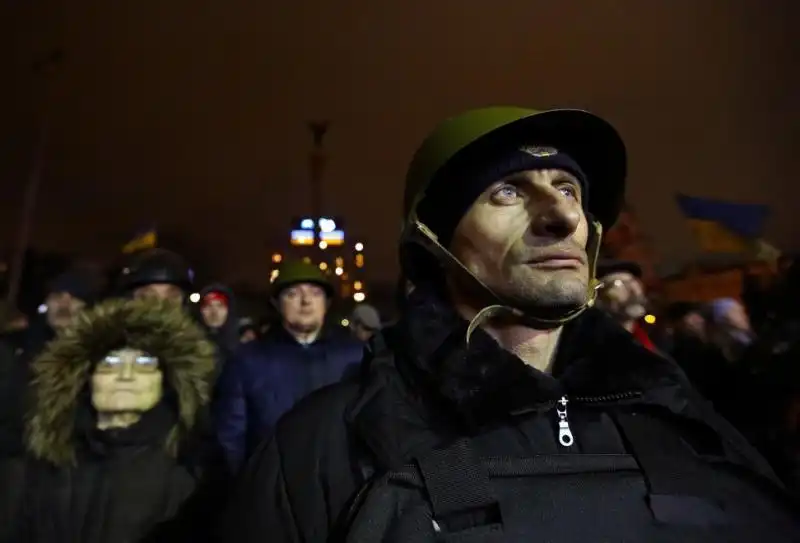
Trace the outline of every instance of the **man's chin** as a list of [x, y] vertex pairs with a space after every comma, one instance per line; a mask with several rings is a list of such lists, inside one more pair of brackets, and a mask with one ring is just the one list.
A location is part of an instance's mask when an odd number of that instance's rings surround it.
[[648, 313], [645, 307], [641, 305], [636, 305], [634, 306], [630, 306], [625, 309], [625, 314], [628, 318], [633, 320], [637, 320], [643, 317]]
[[290, 323], [292, 329], [302, 333], [313, 333], [321, 328], [322, 324], [318, 322], [308, 321], [296, 321], [291, 323]]
[[509, 302], [516, 308], [530, 315], [541, 318], [557, 320], [579, 309], [588, 303], [588, 295], [586, 286], [577, 286], [573, 288], [544, 289], [540, 292], [522, 296], [509, 296]]

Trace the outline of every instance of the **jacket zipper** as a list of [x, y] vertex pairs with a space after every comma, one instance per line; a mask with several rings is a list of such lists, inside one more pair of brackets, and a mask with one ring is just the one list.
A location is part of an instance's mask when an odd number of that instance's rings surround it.
[[558, 434], [559, 443], [564, 447], [570, 447], [574, 442], [574, 438], [569, 425], [567, 409], [567, 404], [570, 402], [565, 394], [556, 404], [556, 411], [558, 418], [559, 429]]
[[568, 404], [572, 401], [581, 404], [592, 404], [596, 405], [636, 398], [643, 394], [639, 391], [630, 391], [628, 392], [591, 397], [577, 397], [572, 400], [569, 399], [567, 395], [563, 395], [555, 404], [558, 426], [558, 439], [561, 446], [568, 448], [574, 444], [574, 437], [569, 426], [568, 411]]

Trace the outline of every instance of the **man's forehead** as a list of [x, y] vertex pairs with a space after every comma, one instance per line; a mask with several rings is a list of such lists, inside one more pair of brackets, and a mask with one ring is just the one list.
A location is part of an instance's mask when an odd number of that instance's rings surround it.
[[122, 347], [109, 351], [108, 355], [116, 355], [120, 356], [125, 355], [135, 355], [146, 354], [141, 349], [125, 346], [127, 347]]
[[542, 178], [553, 180], [554, 177], [560, 180], [567, 180], [575, 183], [576, 185], [581, 186], [580, 180], [571, 172], [553, 165], [545, 167], [537, 168], [523, 169], [505, 176], [497, 181], [512, 179], [527, 180], [532, 181], [536, 179], [542, 180]]
[[300, 282], [292, 285], [286, 288], [283, 292], [290, 292], [302, 290], [324, 290], [321, 286], [315, 283], [311, 282]]

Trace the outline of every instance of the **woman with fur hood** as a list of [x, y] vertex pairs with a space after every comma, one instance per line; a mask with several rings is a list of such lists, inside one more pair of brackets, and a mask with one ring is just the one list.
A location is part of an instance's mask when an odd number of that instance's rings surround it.
[[30, 543], [59, 542], [110, 543], [200, 540], [205, 513], [196, 510], [201, 478], [197, 437], [209, 400], [209, 380], [214, 368], [214, 349], [196, 323], [178, 306], [166, 300], [107, 300], [83, 314], [75, 326], [65, 331], [32, 363], [36, 401], [28, 420], [26, 443], [28, 458], [6, 466], [0, 474], [0, 493], [6, 502], [0, 508], [0, 540]]

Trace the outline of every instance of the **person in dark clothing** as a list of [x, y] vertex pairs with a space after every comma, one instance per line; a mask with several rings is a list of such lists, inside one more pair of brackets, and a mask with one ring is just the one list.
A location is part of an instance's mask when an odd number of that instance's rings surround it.
[[30, 388], [31, 374], [30, 363], [61, 330], [74, 323], [82, 311], [93, 303], [98, 293], [92, 276], [83, 270], [76, 269], [67, 271], [57, 276], [49, 285], [48, 292], [45, 298], [45, 311], [34, 318], [26, 332], [22, 349], [16, 355], [13, 366], [1, 384], [2, 390], [0, 396], [0, 447], [5, 454], [21, 454], [24, 448], [23, 443], [24, 415], [32, 401]]
[[239, 320], [238, 329], [239, 343], [243, 344], [257, 340], [259, 337], [259, 331], [258, 327], [252, 318], [248, 317], [244, 317]]
[[414, 285], [403, 302], [401, 321], [385, 333], [385, 349], [376, 344], [364, 363], [367, 377], [330, 386], [310, 396], [278, 422], [272, 439], [254, 452], [235, 491], [222, 526], [226, 540], [319, 543], [331, 541], [412, 543], [433, 541], [510, 542], [660, 541], [679, 542], [798, 541], [798, 517], [766, 462], [695, 392], [674, 362], [645, 348], [593, 305], [596, 294], [595, 266], [601, 234], [612, 225], [622, 204], [626, 163], [624, 144], [609, 123], [587, 112], [572, 110], [537, 111], [501, 107], [472, 111], [445, 121], [425, 140], [409, 166], [405, 203], [406, 227], [399, 247], [402, 272]]
[[146, 299], [142, 300], [111, 300], [101, 303], [81, 317], [75, 326], [55, 339], [32, 363], [38, 399], [30, 414], [26, 437], [27, 457], [4, 462], [1, 468], [4, 484], [0, 486], [0, 541], [55, 543], [59, 542], [114, 543], [149, 541], [198, 541], [207, 529], [207, 515], [175, 527], [170, 521], [195, 502], [190, 500], [200, 484], [207, 452], [193, 448], [194, 436], [209, 400], [208, 374], [214, 369], [213, 348], [195, 322], [175, 302]]
[[382, 325], [380, 314], [376, 308], [368, 304], [363, 303], [359, 303], [352, 312], [349, 319], [349, 326], [351, 334], [358, 340], [367, 344], [375, 334], [380, 332]]
[[309, 264], [290, 262], [281, 267], [278, 277], [273, 286], [273, 301], [281, 315], [281, 325], [272, 327], [263, 339], [243, 345], [223, 370], [218, 386], [214, 409], [217, 422], [219, 439], [226, 452], [230, 468], [235, 473], [255, 446], [272, 433], [275, 422], [299, 400], [312, 391], [340, 380], [349, 369], [357, 367], [363, 352], [362, 344], [346, 335], [324, 328], [324, 319], [333, 294], [332, 288], [318, 268]]
[[18, 387], [19, 387], [19, 363], [12, 349], [4, 342], [0, 341], [0, 458], [21, 453], [22, 419], [19, 415], [20, 403]]
[[747, 351], [748, 356], [744, 361], [750, 372], [750, 380], [761, 384], [762, 394], [749, 403], [757, 402], [767, 416], [767, 423], [763, 417], [750, 421], [754, 439], [763, 449], [778, 473], [796, 494], [800, 496], [800, 362], [800, 314], [797, 309], [800, 304], [800, 262], [795, 261], [788, 268], [782, 281], [777, 285], [773, 299], [778, 302], [774, 304], [772, 315], [762, 328], [753, 347]]
[[238, 323], [236, 314], [235, 299], [232, 291], [224, 285], [218, 284], [213, 284], [204, 288], [200, 293], [199, 307], [200, 319], [209, 336], [210, 340], [216, 345], [220, 356], [220, 369], [233, 354], [239, 345], [238, 330]]
[[606, 312], [621, 326], [632, 334], [642, 345], [651, 350], [655, 351], [656, 347], [644, 328], [641, 320], [647, 313], [647, 300], [641, 280], [642, 274], [641, 267], [636, 262], [607, 259], [598, 262], [597, 269], [597, 276], [601, 283], [598, 293], [597, 306]]

